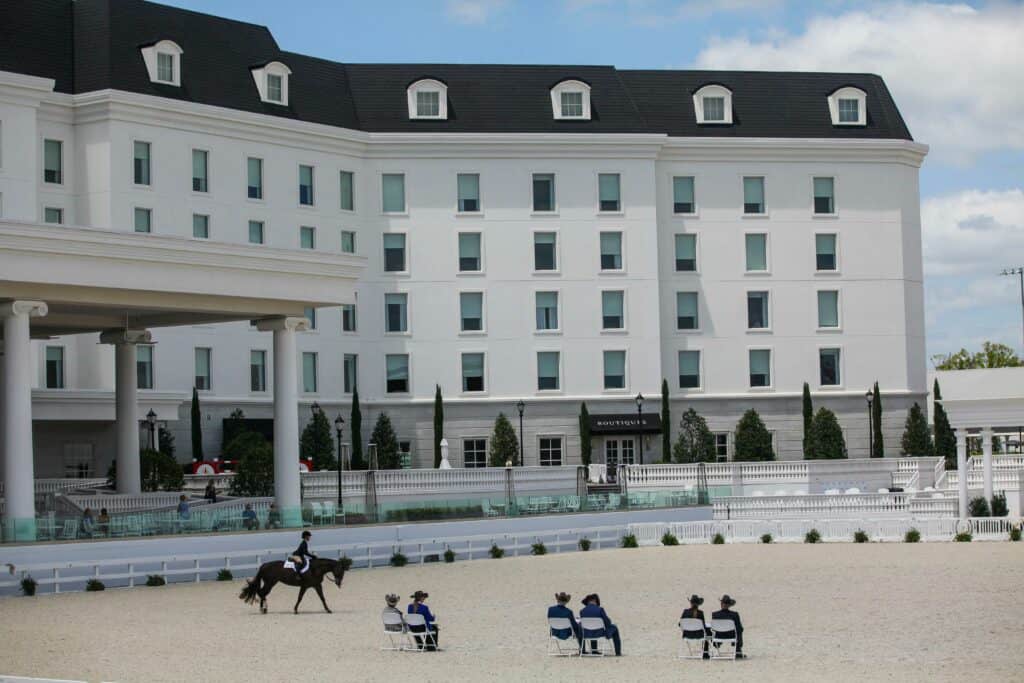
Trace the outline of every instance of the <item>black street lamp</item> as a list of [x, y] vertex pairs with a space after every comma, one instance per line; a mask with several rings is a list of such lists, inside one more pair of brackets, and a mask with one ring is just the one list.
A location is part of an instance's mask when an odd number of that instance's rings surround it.
[[525, 454], [525, 443], [523, 439], [523, 419], [525, 408], [525, 402], [521, 399], [517, 402], [516, 407], [518, 412], [519, 420], [520, 462], [520, 467], [524, 466]]
[[343, 507], [342, 494], [342, 471], [344, 465], [342, 447], [342, 440], [344, 420], [340, 413], [334, 421], [337, 439], [338, 462], [337, 466], [338, 488], [337, 514], [341, 513]]
[[[155, 431], [157, 415], [151, 408], [146, 415], [146, 421], [149, 432], [150, 441], [149, 450], [155, 452]], [[156, 491], [158, 479], [157, 472], [157, 458], [151, 456], [152, 464], [152, 478], [153, 490]]]
[[865, 397], [867, 405], [869, 421], [869, 449], [868, 458], [873, 457], [873, 413], [872, 409], [873, 399], [873, 393], [870, 389], [865, 393]]
[[638, 432], [637, 430], [639, 446], [639, 464], [643, 465], [643, 440], [642, 427], [643, 423], [642, 416], [642, 410], [644, 398], [642, 393], [638, 393], [635, 399], [638, 411]]

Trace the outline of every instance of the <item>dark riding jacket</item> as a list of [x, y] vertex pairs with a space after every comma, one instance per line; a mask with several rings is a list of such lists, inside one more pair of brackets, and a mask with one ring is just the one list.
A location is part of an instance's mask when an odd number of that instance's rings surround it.
[[317, 559], [317, 556], [309, 550], [307, 541], [303, 539], [297, 549], [293, 554], [301, 558], [305, 561], [308, 559]]

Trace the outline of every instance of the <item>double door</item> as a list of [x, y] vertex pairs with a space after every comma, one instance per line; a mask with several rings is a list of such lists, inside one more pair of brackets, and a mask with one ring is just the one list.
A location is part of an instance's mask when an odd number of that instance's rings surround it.
[[618, 464], [635, 464], [635, 439], [631, 437], [622, 438], [616, 437], [606, 439], [604, 443], [605, 453], [605, 461], [609, 474], [616, 472]]

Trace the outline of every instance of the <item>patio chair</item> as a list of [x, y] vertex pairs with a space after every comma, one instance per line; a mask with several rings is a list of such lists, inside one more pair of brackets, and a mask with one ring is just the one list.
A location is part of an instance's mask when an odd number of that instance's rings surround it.
[[682, 634], [682, 651], [678, 658], [685, 659], [701, 659], [703, 656], [705, 645], [709, 640], [709, 636], [706, 633], [704, 621], [702, 619], [690, 618], [682, 618], [679, 623]]
[[[583, 634], [583, 638], [579, 648], [581, 657], [603, 657], [606, 651], [614, 651], [614, 645], [605, 628], [604, 622], [601, 618], [593, 617], [580, 617], [580, 625]], [[594, 641], [596, 640], [604, 640], [606, 644], [597, 652], [583, 652], [588, 641]]]
[[311, 520], [315, 525], [318, 521], [322, 522], [324, 514], [323, 507], [319, 502], [311, 502]]
[[65, 519], [63, 527], [60, 537], [60, 540], [75, 540], [77, 537], [79, 525], [79, 521], [74, 519]]
[[[434, 634], [427, 626], [425, 618], [422, 614], [408, 614], [404, 616], [406, 625], [414, 642], [418, 640], [423, 644], [417, 643], [415, 650], [419, 652], [427, 652], [426, 646], [433, 646], [435, 650], [440, 651]], [[424, 631], [416, 631], [412, 629], [422, 627]]]
[[481, 501], [482, 508], [486, 516], [491, 517], [495, 517], [500, 516], [500, 512], [495, 508], [491, 504], [489, 499], [485, 498]]
[[735, 623], [730, 619], [712, 619], [710, 624], [711, 634], [709, 639], [712, 646], [710, 654], [712, 659], [736, 659], [736, 647], [737, 639], [735, 629]]
[[580, 496], [576, 495], [571, 495], [566, 497], [565, 511], [570, 512], [574, 512], [579, 511], [580, 507]]
[[325, 501], [323, 504], [323, 518], [327, 524], [334, 524], [336, 521], [336, 504], [332, 501]]
[[553, 634], [553, 630], [572, 630], [572, 625], [569, 619], [564, 617], [560, 618], [548, 618], [549, 634], [547, 655], [552, 656], [580, 656], [580, 649], [574, 633], [570, 633], [566, 638], [560, 638]]
[[[383, 643], [380, 649], [383, 651], [405, 651], [415, 649], [414, 643], [409, 634], [406, 623], [401, 614], [392, 612], [382, 612], [383, 632]], [[389, 630], [389, 626], [393, 628], [397, 626], [399, 630]]]

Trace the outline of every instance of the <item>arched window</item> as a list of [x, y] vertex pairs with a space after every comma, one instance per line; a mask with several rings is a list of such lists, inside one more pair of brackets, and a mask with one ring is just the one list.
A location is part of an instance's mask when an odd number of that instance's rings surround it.
[[578, 80], [565, 80], [555, 85], [551, 90], [551, 98], [553, 110], [553, 115], [556, 120], [591, 120], [590, 85]]
[[412, 83], [407, 90], [408, 112], [410, 119], [434, 119], [447, 120], [447, 85], [440, 81], [430, 78], [425, 78]]
[[732, 108], [732, 94], [730, 90], [718, 84], [710, 84], [704, 86], [695, 92], [693, 98], [696, 120], [697, 124], [710, 124], [727, 125], [733, 123]]
[[291, 71], [287, 66], [279, 62], [275, 61], [251, 70], [254, 80], [262, 101], [285, 106], [289, 104], [289, 78]]
[[178, 44], [170, 40], [162, 40], [156, 43], [140, 48], [150, 80], [155, 83], [177, 86], [181, 86], [181, 57], [184, 51]]
[[828, 98], [828, 104], [833, 125], [840, 126], [866, 126], [866, 93], [859, 88], [848, 86], [837, 89]]

